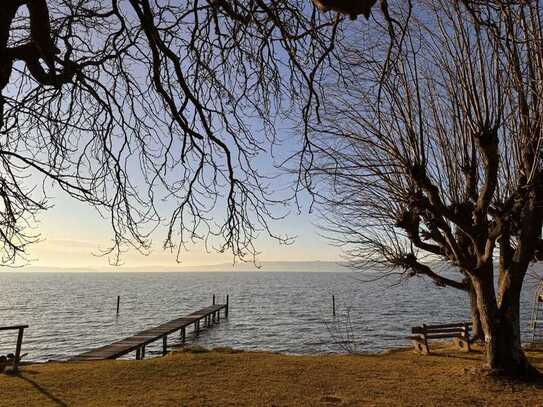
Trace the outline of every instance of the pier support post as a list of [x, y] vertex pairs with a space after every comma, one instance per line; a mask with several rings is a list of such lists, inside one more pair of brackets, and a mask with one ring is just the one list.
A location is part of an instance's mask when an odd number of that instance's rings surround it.
[[336, 316], [335, 298], [335, 295], [332, 295], [332, 302], [333, 312], [333, 316]]
[[141, 359], [144, 359], [145, 357], [145, 349], [146, 351], [145, 347], [146, 348], [144, 344], [141, 348], [141, 356], [140, 354]]
[[167, 353], [167, 335], [164, 335], [163, 338], [163, 355], [164, 357]]
[[213, 294], [213, 298], [212, 305], [215, 305], [216, 303], [216, 298], [215, 294]]
[[117, 301], [116, 314], [117, 318], [119, 316], [120, 302], [120, 296], [117, 296]]
[[228, 318], [229, 314], [229, 296], [227, 293], [226, 299], [225, 316], [225, 318]]
[[139, 346], [136, 350], [136, 360], [140, 360], [141, 358], [141, 349]]
[[184, 345], [186, 338], [186, 329], [187, 328], [183, 327], [181, 329], [181, 340]]

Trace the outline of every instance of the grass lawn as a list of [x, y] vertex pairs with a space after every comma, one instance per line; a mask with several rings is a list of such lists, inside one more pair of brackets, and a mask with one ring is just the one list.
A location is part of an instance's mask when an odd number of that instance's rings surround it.
[[[408, 350], [395, 350], [382, 355], [342, 356], [293, 356], [268, 353], [216, 351], [172, 353], [165, 357], [138, 361], [116, 361], [36, 364], [22, 367], [20, 376], [0, 375], [0, 406], [64, 405], [73, 406], [383, 406], [441, 406], [445, 405], [466, 406], [518, 406], [543, 406], [543, 384], [509, 382], [505, 383], [483, 376], [480, 370], [482, 356], [481, 352], [460, 353], [449, 348], [440, 348], [431, 356], [419, 356]], [[543, 371], [543, 353], [531, 353], [530, 360]]]

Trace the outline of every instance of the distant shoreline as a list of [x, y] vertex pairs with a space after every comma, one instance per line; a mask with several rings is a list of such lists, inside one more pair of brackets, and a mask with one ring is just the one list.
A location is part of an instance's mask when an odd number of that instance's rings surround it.
[[[183, 273], [310, 273], [321, 274], [332, 273], [330, 274], [347, 273], [352, 274], [363, 273], [359, 271], [347, 270], [319, 271], [303, 270], [231, 270], [153, 270], [103, 270], [80, 270], [62, 269], [40, 270], [31, 270], [19, 269], [21, 270], [5, 271], [0, 271], [0, 274], [21, 274], [30, 273], [34, 274], [41, 273], [78, 273], [101, 274], [115, 274], [124, 273], [128, 274], [145, 273], [170, 273], [168, 274]], [[366, 273], [380, 273], [373, 271], [367, 271]]]
[[281, 261], [279, 262], [263, 262], [255, 264], [249, 263], [237, 263], [239, 264], [223, 263], [206, 265], [188, 266], [149, 265], [145, 266], [128, 266], [82, 267], [33, 266], [29, 265], [24, 267], [11, 269], [6, 269], [3, 271], [50, 272], [154, 272], [352, 272], [344, 262], [324, 261]]

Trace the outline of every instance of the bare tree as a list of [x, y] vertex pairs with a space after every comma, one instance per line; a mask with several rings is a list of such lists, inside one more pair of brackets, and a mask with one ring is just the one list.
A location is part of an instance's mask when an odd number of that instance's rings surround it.
[[[419, 2], [407, 30], [403, 48], [394, 50], [395, 64], [388, 65], [384, 81], [382, 57], [388, 44], [374, 40], [372, 51], [374, 58], [354, 50], [351, 54], [352, 70], [349, 81], [343, 78], [329, 90], [323, 125], [313, 127], [314, 151], [318, 151], [318, 165], [309, 166], [312, 181], [319, 179], [326, 182], [309, 186], [319, 197], [329, 221], [326, 227], [358, 267], [369, 264], [385, 266], [391, 272], [398, 270], [408, 276], [422, 275], [431, 278], [439, 285], [464, 289], [472, 287], [484, 333], [488, 365], [493, 370], [512, 375], [523, 374], [530, 368], [521, 347], [519, 308], [520, 294], [529, 264], [541, 258], [543, 210], [543, 174], [541, 165], [543, 60], [541, 16], [543, 11], [536, 2], [474, 2], [467, 8], [459, 2], [430, 0]], [[431, 260], [445, 261], [459, 272], [460, 279], [442, 275]], [[500, 264], [495, 271], [494, 259]], [[498, 274], [497, 291], [494, 278]]]
[[179, 250], [190, 240], [217, 237], [220, 251], [230, 251], [235, 258], [251, 259], [255, 252], [254, 238], [261, 230], [273, 235], [267, 224], [275, 216], [266, 178], [254, 167], [254, 159], [275, 139], [274, 118], [292, 104], [304, 105], [304, 120], [308, 121], [318, 108], [320, 94], [317, 78], [333, 51], [341, 20], [320, 15], [308, 1], [247, 1], [229, 2], [214, 0], [177, 2], [140, 0], [5, 0], [0, 10], [0, 164], [0, 237], [3, 263], [12, 262], [24, 253], [25, 246], [38, 238], [29, 234], [33, 214], [47, 207], [47, 187], [37, 188], [39, 177], [58, 186], [75, 198], [95, 206], [110, 220], [113, 233], [112, 253], [116, 259], [121, 247], [129, 245], [145, 252], [150, 246], [149, 232], [165, 217], [169, 220], [164, 247]]

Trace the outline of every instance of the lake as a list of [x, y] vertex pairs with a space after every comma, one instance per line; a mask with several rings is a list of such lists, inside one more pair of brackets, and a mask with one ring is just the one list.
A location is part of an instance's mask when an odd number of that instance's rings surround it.
[[[222, 302], [227, 293], [230, 297], [230, 318], [195, 337], [188, 330], [187, 342], [209, 347], [227, 346], [248, 350], [260, 350], [301, 354], [314, 353], [345, 352], [354, 348], [347, 343], [354, 342], [355, 351], [376, 352], [392, 347], [410, 345], [405, 338], [412, 326], [423, 323], [461, 321], [469, 318], [468, 299], [465, 293], [452, 289], [440, 289], [425, 279], [416, 278], [398, 284], [398, 280], [360, 281], [376, 275], [356, 273], [231, 272], [163, 273], [34, 273], [22, 272], [0, 272], [0, 325], [27, 324], [31, 327], [25, 331], [23, 353], [28, 352], [25, 360], [41, 361], [63, 359], [181, 316], [211, 304], [213, 292], [217, 295], [217, 302]], [[527, 322], [530, 318], [533, 286], [524, 291], [522, 303], [522, 326], [524, 338], [528, 338]], [[16, 332], [0, 332], [0, 355], [14, 351]], [[160, 353], [161, 342], [157, 341], [155, 346], [148, 347], [148, 353]], [[332, 317], [332, 294], [336, 299], [337, 318]], [[121, 295], [120, 316], [116, 318], [116, 298]], [[178, 338], [174, 333], [168, 341], [174, 345]]]

